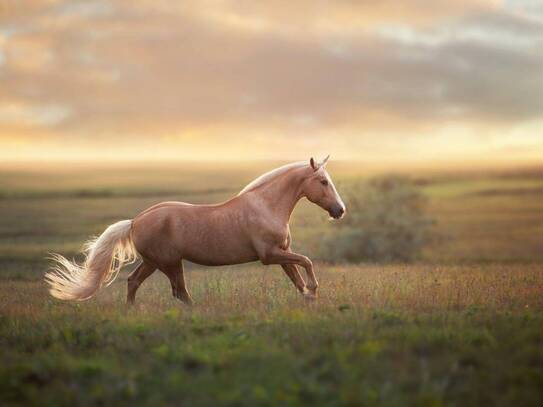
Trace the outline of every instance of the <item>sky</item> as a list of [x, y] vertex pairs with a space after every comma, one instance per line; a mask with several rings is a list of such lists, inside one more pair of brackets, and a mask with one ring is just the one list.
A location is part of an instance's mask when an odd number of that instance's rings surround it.
[[312, 155], [379, 163], [446, 162], [537, 162], [543, 159], [543, 0], [419, 0], [255, 1], [247, 0], [183, 2], [159, 0], [104, 1], [0, 0], [0, 161], [93, 160], [293, 160]]

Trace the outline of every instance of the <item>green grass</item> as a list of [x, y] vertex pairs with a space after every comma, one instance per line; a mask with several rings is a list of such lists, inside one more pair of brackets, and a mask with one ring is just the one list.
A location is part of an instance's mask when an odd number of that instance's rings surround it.
[[[95, 405], [99, 404], [188, 405], [491, 405], [540, 406], [543, 402], [543, 281], [541, 238], [543, 231], [543, 176], [540, 172], [412, 173], [423, 187], [439, 239], [427, 247], [419, 265], [329, 265], [318, 262], [316, 272], [321, 284], [319, 301], [307, 304], [299, 297], [280, 268], [254, 265], [213, 269], [188, 266], [188, 283], [196, 303], [191, 310], [171, 297], [168, 280], [158, 272], [141, 286], [134, 309], [124, 307], [126, 273], [91, 301], [75, 304], [52, 300], [41, 280], [49, 251], [75, 256], [85, 240], [116, 220], [134, 217], [139, 211], [159, 201], [217, 202], [229, 197], [265, 168], [253, 165], [217, 169], [203, 166], [97, 169], [93, 168], [2, 170], [0, 180], [0, 405]], [[334, 231], [335, 224], [319, 209], [304, 202], [295, 212], [292, 227], [295, 247], [311, 257], [317, 257], [321, 233]], [[365, 173], [340, 166], [330, 168], [340, 190]]]
[[135, 309], [124, 308], [125, 282], [120, 280], [93, 300], [82, 304], [61, 303], [48, 297], [42, 282], [11, 282], [1, 285], [0, 354], [0, 402], [61, 405], [130, 403], [147, 404], [233, 405], [316, 404], [345, 405], [540, 405], [543, 401], [543, 298], [543, 269], [539, 266], [490, 266], [468, 267], [405, 266], [326, 267], [320, 264], [321, 297], [317, 303], [305, 304], [276, 267], [225, 268], [191, 272], [187, 278], [197, 304], [191, 310], [172, 299], [166, 277], [157, 274], [141, 288]]

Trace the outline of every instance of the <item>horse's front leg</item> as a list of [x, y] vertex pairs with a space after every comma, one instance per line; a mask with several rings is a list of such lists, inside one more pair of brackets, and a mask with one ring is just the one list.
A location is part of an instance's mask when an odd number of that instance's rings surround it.
[[281, 266], [289, 278], [301, 294], [303, 294], [307, 291], [306, 284], [299, 272], [297, 266], [293, 264], [281, 264]]
[[298, 265], [304, 268], [308, 279], [308, 284], [306, 285], [307, 291], [303, 290], [302, 292], [304, 296], [309, 299], [316, 299], [316, 292], [318, 285], [313, 269], [313, 265], [311, 261], [308, 257], [293, 252], [288, 249], [286, 250], [276, 247], [267, 250], [261, 258], [262, 264]]

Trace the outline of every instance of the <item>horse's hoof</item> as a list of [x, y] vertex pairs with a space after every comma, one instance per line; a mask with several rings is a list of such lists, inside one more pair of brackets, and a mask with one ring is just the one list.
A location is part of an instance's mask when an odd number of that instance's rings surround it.
[[317, 295], [313, 293], [309, 292], [307, 292], [303, 294], [305, 300], [309, 302], [311, 302], [317, 300]]
[[193, 301], [190, 295], [184, 294], [183, 294], [174, 295], [174, 297], [178, 299], [186, 305], [188, 306], [192, 306], [193, 305]]
[[190, 307], [194, 306], [193, 305], [193, 301], [191, 297], [183, 297], [185, 298], [181, 298], [181, 301], [186, 305]]

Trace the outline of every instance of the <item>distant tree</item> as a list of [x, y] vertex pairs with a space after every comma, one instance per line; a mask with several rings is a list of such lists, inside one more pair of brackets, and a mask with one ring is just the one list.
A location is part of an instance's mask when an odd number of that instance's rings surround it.
[[415, 184], [406, 177], [398, 176], [385, 176], [372, 179], [368, 182], [359, 182], [346, 189], [341, 190], [348, 210], [347, 215], [341, 224], [337, 233], [324, 239], [323, 253], [327, 254], [328, 259], [335, 261], [346, 261], [350, 262], [371, 261], [380, 262], [411, 261], [419, 257], [423, 248], [431, 239], [431, 228], [433, 221], [426, 213], [426, 200]]

